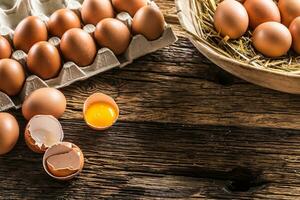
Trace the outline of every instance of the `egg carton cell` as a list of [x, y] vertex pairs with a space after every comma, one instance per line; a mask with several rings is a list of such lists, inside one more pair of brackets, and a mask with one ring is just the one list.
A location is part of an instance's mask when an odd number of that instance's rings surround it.
[[[136, 59], [144, 55], [173, 44], [178, 39], [169, 25], [165, 24], [165, 29], [161, 37], [153, 41], [149, 41], [142, 35], [136, 35], [132, 37], [130, 44], [125, 53], [117, 57], [109, 48], [103, 48], [97, 49], [97, 54], [92, 64], [84, 67], [80, 67], [73, 62], [63, 60], [63, 65], [57, 77], [48, 80], [44, 80], [28, 71], [26, 65], [27, 55], [23, 50], [14, 49], [11, 58], [20, 62], [23, 66], [26, 72], [26, 80], [21, 92], [18, 96], [12, 98], [0, 91], [0, 112], [12, 108], [20, 108], [23, 101], [30, 93], [37, 89], [44, 87], [63, 88], [75, 82], [84, 80], [91, 77], [111, 69], [118, 67], [123, 67], [131, 63]], [[74, 11], [79, 17], [83, 0], [6, 0], [0, 1], [0, 35], [4, 36], [12, 44], [15, 29], [19, 22], [28, 16], [37, 16], [46, 23], [52, 13], [61, 8], [67, 8]], [[122, 12], [117, 15], [116, 18], [123, 22], [131, 31], [132, 18], [128, 13]], [[95, 26], [91, 24], [82, 25], [82, 29], [93, 36], [95, 30]], [[49, 37], [48, 42], [59, 48], [60, 42], [60, 38], [56, 37]], [[152, 1], [147, 2], [152, 6], [158, 6]]]

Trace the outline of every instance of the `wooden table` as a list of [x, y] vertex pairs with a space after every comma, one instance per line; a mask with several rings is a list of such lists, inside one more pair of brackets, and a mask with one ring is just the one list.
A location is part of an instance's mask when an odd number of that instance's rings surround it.
[[[167, 19], [179, 36], [179, 41], [174, 45], [142, 58], [127, 67], [111, 71], [63, 89], [68, 101], [68, 108], [61, 121], [65, 134], [65, 140], [73, 142], [81, 147], [85, 155], [85, 167], [80, 176], [69, 182], [58, 182], [47, 176], [42, 167], [41, 156], [33, 153], [26, 147], [22, 136], [12, 152], [0, 158], [0, 199], [79, 199], [118, 198], [131, 199], [178, 198], [183, 199], [192, 198], [215, 199], [300, 199], [300, 121], [300, 96], [285, 94], [255, 86], [232, 76], [218, 68], [200, 54], [185, 37], [179, 25], [173, 0], [157, 0]], [[104, 132], [93, 131], [87, 127], [82, 119], [82, 105], [85, 99], [94, 92], [103, 92], [114, 97], [120, 107], [121, 113], [120, 118], [115, 126]], [[21, 116], [20, 111], [11, 111], [17, 117], [23, 130], [26, 122]]]

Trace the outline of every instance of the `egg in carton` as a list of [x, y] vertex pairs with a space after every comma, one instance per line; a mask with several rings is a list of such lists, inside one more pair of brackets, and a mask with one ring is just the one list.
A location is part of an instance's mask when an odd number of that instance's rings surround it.
[[[165, 29], [161, 37], [153, 41], [149, 41], [142, 35], [136, 35], [132, 37], [130, 44], [125, 53], [120, 56], [116, 56], [109, 48], [100, 48], [92, 64], [84, 67], [80, 67], [73, 62], [65, 62], [60, 72], [57, 77], [47, 80], [43, 80], [38, 76], [30, 74], [26, 68], [26, 64], [27, 54], [21, 50], [15, 50], [12, 55], [12, 58], [20, 62], [23, 66], [25, 68], [27, 77], [22, 90], [18, 96], [11, 98], [3, 92], [0, 92], [0, 112], [12, 108], [19, 108], [27, 95], [39, 88], [46, 87], [63, 88], [79, 80], [83, 80], [116, 67], [123, 67], [133, 62], [135, 59], [164, 47], [168, 46], [175, 42], [177, 38], [171, 28], [171, 27], [165, 24]], [[7, 0], [3, 0], [0, 4], [0, 34], [10, 41], [12, 43], [15, 28], [21, 20], [31, 15], [37, 16], [46, 23], [48, 22], [49, 16], [57, 10], [63, 8], [67, 8], [75, 12], [80, 17], [81, 6], [83, 2], [83, 0]], [[127, 12], [121, 12], [115, 17], [124, 23], [131, 31], [132, 18]], [[81, 28], [92, 36], [95, 30], [95, 26], [91, 24], [87, 24]], [[52, 37], [47, 41], [59, 48], [60, 38], [56, 37]], [[157, 7], [157, 5], [152, 1], [148, 1], [148, 5]]]

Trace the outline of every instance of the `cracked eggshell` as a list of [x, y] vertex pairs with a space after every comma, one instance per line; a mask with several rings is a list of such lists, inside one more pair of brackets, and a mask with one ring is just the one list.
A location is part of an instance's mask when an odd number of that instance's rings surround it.
[[60, 180], [69, 180], [73, 178], [81, 172], [83, 168], [84, 164], [84, 156], [82, 152], [78, 146], [69, 142], [61, 142], [50, 147], [45, 153], [43, 157], [43, 167], [47, 174], [53, 178]]
[[31, 150], [37, 153], [43, 153], [50, 147], [62, 141], [64, 136], [63, 130], [61, 125], [59, 121], [54, 117], [50, 115], [36, 115], [29, 121], [25, 129], [24, 137], [27, 145]]

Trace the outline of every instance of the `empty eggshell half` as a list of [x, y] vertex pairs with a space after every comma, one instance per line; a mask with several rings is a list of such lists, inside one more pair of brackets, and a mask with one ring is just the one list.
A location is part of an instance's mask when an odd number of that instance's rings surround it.
[[37, 153], [43, 153], [50, 147], [62, 141], [64, 136], [63, 130], [61, 125], [59, 121], [54, 117], [50, 115], [36, 115], [29, 121], [26, 127], [25, 132], [24, 138], [27, 145], [31, 150]]
[[81, 172], [83, 168], [84, 164], [84, 157], [82, 152], [78, 146], [69, 142], [61, 142], [59, 143], [54, 145], [49, 148], [45, 153], [43, 159], [43, 166], [47, 174], [56, 179], [61, 180], [69, 180], [73, 178]]
[[[105, 130], [111, 127], [117, 120], [119, 116], [119, 108], [117, 104], [112, 97], [102, 93], [94, 93], [94, 94], [87, 98], [84, 104], [83, 109], [83, 113], [84, 119], [87, 125], [93, 129], [96, 130]], [[109, 104], [114, 110], [116, 115], [114, 120], [112, 124], [107, 126], [96, 126], [90, 123], [88, 119], [87, 118], [87, 114], [86, 114], [88, 109], [92, 104], [99, 103], [99, 102]]]

